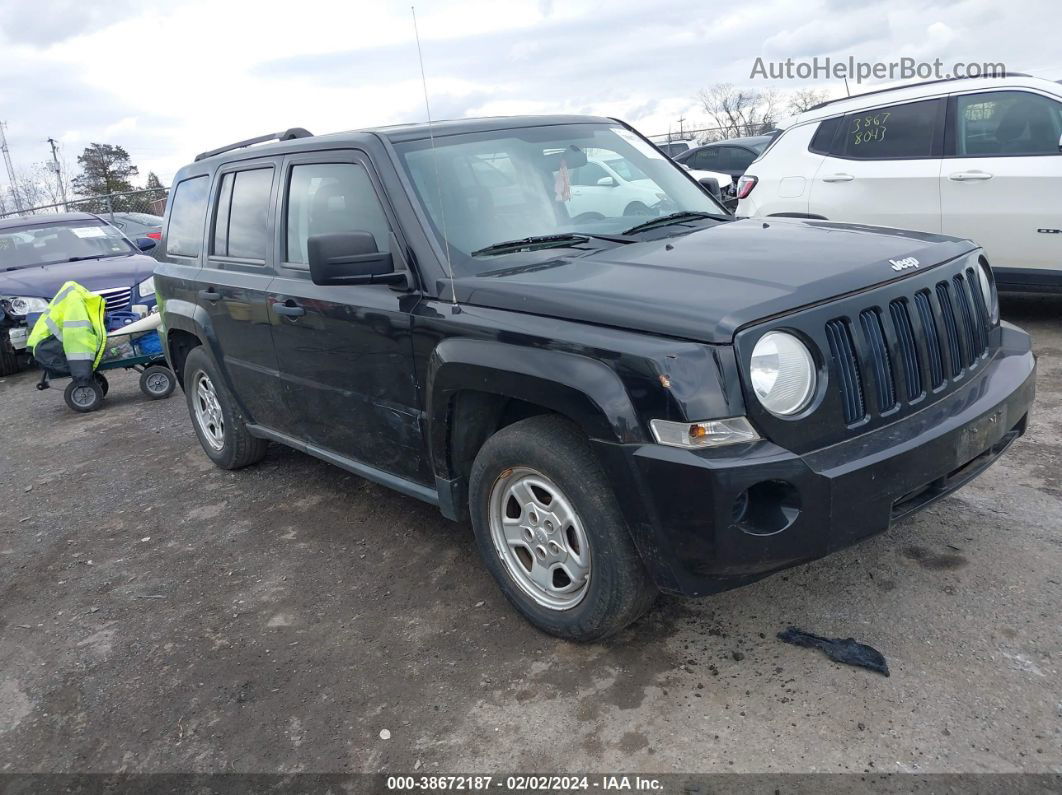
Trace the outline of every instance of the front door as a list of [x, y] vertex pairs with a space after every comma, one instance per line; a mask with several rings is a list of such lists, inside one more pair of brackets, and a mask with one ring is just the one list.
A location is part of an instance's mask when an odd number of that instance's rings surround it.
[[401, 259], [390, 214], [382, 202], [367, 161], [353, 152], [293, 156], [285, 161], [284, 191], [277, 221], [278, 269], [269, 297], [278, 362], [289, 410], [298, 422], [298, 438], [320, 449], [423, 484], [431, 481], [424, 452], [418, 394], [413, 372], [410, 311], [419, 296], [380, 285], [314, 285], [308, 269], [307, 239], [313, 235], [358, 231], [371, 232], [380, 251], [392, 251], [398, 263]]
[[1006, 269], [1041, 269], [1061, 274], [1062, 266], [1062, 102], [1036, 93], [1015, 90], [977, 93], [953, 96], [950, 103], [949, 152], [940, 179], [944, 233], [972, 239], [983, 246], [992, 265], [1001, 268], [1000, 282], [1007, 281]]
[[939, 185], [945, 100], [935, 99], [889, 106], [845, 115], [842, 130], [819, 166], [811, 187], [809, 212], [832, 220], [940, 233], [940, 194]]
[[223, 365], [237, 397], [248, 410], [252, 422], [283, 431], [290, 421], [278, 378], [277, 365], [266, 299], [269, 285], [274, 276], [272, 264], [272, 208], [275, 197], [276, 162], [265, 160], [246, 163], [219, 172], [215, 180], [211, 219], [208, 229], [208, 253], [200, 277], [199, 303], [209, 314], [214, 337], [211, 343], [216, 357]]

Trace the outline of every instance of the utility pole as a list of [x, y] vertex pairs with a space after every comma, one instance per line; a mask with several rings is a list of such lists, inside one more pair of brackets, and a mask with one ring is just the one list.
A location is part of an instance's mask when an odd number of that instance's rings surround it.
[[2, 151], [7, 171], [11, 191], [17, 211], [21, 214], [23, 210], [21, 199], [16, 179], [14, 167], [10, 156], [5, 133], [6, 123], [0, 121], [0, 151]]
[[684, 128], [683, 130], [684, 121], [686, 120], [684, 116], [680, 116], [678, 120], [679, 126], [679, 132], [680, 140], [684, 140]]
[[49, 137], [46, 141], [50, 144], [52, 156], [52, 168], [56, 177], [58, 189], [58, 194], [61, 198], [64, 212], [68, 209], [67, 204], [67, 198], [65, 184], [63, 178], [61, 166], [58, 156], [57, 149], [57, 141], [53, 138]]

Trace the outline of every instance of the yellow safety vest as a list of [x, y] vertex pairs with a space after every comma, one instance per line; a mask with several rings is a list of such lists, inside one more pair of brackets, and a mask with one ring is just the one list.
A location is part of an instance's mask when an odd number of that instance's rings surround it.
[[31, 351], [41, 342], [52, 336], [61, 342], [67, 359], [74, 369], [82, 369], [73, 362], [88, 362], [91, 370], [95, 370], [104, 355], [107, 336], [104, 322], [105, 302], [102, 297], [93, 293], [74, 281], [67, 281], [51, 301], [46, 312], [37, 320], [26, 342]]

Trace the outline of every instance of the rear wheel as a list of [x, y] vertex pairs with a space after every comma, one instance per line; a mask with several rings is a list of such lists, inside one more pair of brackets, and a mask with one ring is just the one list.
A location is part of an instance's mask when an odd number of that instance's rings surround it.
[[268, 444], [266, 440], [253, 437], [248, 431], [246, 421], [231, 395], [222, 382], [213, 364], [201, 347], [196, 347], [189, 352], [185, 362], [185, 392], [193, 426], [205, 452], [216, 465], [224, 469], [237, 469], [260, 461], [266, 453]]
[[488, 439], [475, 460], [470, 480], [470, 509], [479, 552], [508, 600], [533, 624], [547, 633], [574, 640], [595, 641], [616, 633], [641, 616], [651, 604], [656, 594], [635, 548], [611, 488], [586, 439], [576, 427], [559, 416], [538, 416], [510, 425]]
[[90, 384], [86, 385], [72, 380], [64, 390], [64, 399], [69, 408], [80, 413], [85, 413], [97, 410], [101, 407], [104, 399], [104, 391], [99, 382], [94, 378]]

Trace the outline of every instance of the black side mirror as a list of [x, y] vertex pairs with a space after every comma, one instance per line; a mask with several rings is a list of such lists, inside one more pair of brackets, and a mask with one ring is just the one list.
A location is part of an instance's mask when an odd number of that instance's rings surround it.
[[309, 236], [307, 248], [311, 280], [319, 285], [396, 284], [406, 282], [406, 273], [395, 271], [391, 252], [379, 252], [374, 236], [367, 232], [351, 232]]
[[721, 198], [721, 192], [718, 180], [713, 177], [700, 177], [697, 181], [713, 195], [717, 198]]
[[145, 237], [136, 238], [135, 244], [141, 252], [146, 252], [154, 249], [157, 245], [157, 241], [151, 238]]

